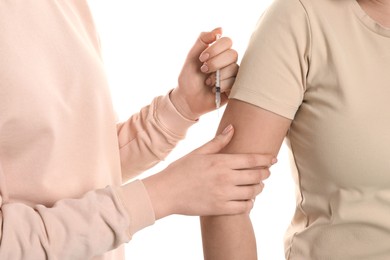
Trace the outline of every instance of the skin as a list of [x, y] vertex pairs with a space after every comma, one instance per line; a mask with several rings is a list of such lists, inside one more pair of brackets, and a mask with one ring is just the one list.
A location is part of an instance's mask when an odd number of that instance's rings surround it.
[[385, 27], [390, 28], [390, 0], [358, 0], [358, 2], [361, 6], [364, 11], [373, 19]]
[[[219, 152], [231, 141], [234, 131], [233, 126], [228, 126], [223, 133], [217, 136], [212, 140], [189, 154], [171, 164], [165, 170], [142, 180], [148, 192], [155, 214], [156, 220], [172, 214], [195, 215], [199, 216], [240, 214], [251, 211], [253, 204], [253, 200], [261, 191], [263, 187], [262, 181], [269, 177], [269, 167], [276, 161], [271, 155], [249, 154], [224, 154]], [[226, 92], [230, 90], [238, 70], [237, 59], [237, 52], [231, 49], [232, 43], [230, 39], [225, 37], [216, 41], [218, 35], [222, 33], [221, 28], [217, 28], [212, 31], [201, 33], [198, 39], [189, 53], [185, 61], [178, 80], [178, 85], [171, 93], [170, 97], [174, 105], [181, 114], [190, 119], [197, 119], [202, 115], [215, 109], [213, 88], [215, 79], [212, 73], [220, 68], [221, 74], [222, 105], [227, 102]]]
[[[228, 123], [234, 125], [236, 132], [232, 140], [222, 151], [228, 153], [262, 153], [277, 156], [283, 140], [291, 124], [291, 120], [285, 118], [263, 109], [235, 99], [229, 101], [219, 127], [219, 132]], [[245, 213], [240, 215], [228, 216], [201, 217], [201, 223], [203, 244], [205, 260], [257, 260], [257, 255], [256, 242], [254, 232], [249, 215]], [[358, 2], [371, 18], [383, 25], [390, 28], [390, 0], [359, 0]], [[257, 138], [250, 138], [255, 135]]]
[[[227, 153], [260, 153], [269, 154], [276, 156], [280, 148], [291, 122], [291, 120], [285, 118], [263, 109], [238, 100], [233, 99], [229, 101], [219, 127], [219, 131], [230, 122], [235, 128], [235, 134], [232, 141], [221, 151]], [[251, 260], [257, 259], [256, 243], [253, 228], [248, 213], [239, 215], [229, 216], [201, 217], [201, 224], [205, 260], [236, 260], [240, 259]], [[256, 136], [256, 138], [248, 138], [248, 137]]]
[[172, 214], [193, 215], [201, 216], [218, 215], [226, 215], [248, 213], [253, 207], [253, 199], [262, 191], [263, 187], [262, 181], [269, 177], [269, 167], [275, 162], [271, 156], [258, 155], [254, 154], [216, 154], [228, 144], [232, 137], [234, 132], [233, 127], [229, 126], [226, 131], [206, 144], [168, 166], [165, 170], [143, 180], [145, 186], [148, 191], [155, 212], [156, 220]]

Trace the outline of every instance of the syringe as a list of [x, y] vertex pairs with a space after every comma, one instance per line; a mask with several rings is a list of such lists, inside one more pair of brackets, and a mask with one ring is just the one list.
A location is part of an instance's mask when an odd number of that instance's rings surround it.
[[216, 108], [219, 109], [221, 102], [221, 98], [220, 81], [220, 70], [217, 70], [216, 73], [216, 85], [215, 83], [216, 89], [215, 98]]
[[[216, 108], [218, 109], [220, 108], [221, 100], [220, 77], [220, 71], [219, 68], [216, 72], [216, 82], [215, 87], [216, 85], [216, 91], [215, 98]], [[219, 34], [216, 35], [216, 40], [220, 39], [221, 37], [221, 35]]]

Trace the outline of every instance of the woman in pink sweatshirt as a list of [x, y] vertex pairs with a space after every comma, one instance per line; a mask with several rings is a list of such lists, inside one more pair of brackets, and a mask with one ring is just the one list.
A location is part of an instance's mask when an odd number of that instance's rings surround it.
[[[228, 91], [231, 87], [238, 69], [236, 52], [232, 50], [230, 38], [222, 38], [212, 45], [221, 29], [202, 33], [188, 55], [179, 78], [178, 86], [166, 95], [158, 97], [124, 123], [116, 122], [101, 58], [99, 41], [86, 0], [41, 0], [0, 1], [0, 222], [0, 259], [57, 259], [61, 260], [94, 259], [124, 259], [123, 243], [128, 242], [135, 232], [170, 214], [205, 215], [242, 213], [252, 209], [252, 199], [262, 190], [262, 180], [268, 177], [272, 158], [260, 155], [240, 155], [218, 154], [219, 150], [227, 145], [233, 133], [232, 125], [209, 143], [173, 163], [161, 172], [146, 179], [127, 182], [133, 177], [161, 161], [185, 135], [186, 131], [201, 115], [214, 109], [213, 72], [221, 68], [222, 92]], [[226, 103], [227, 98], [224, 94], [222, 101]]]

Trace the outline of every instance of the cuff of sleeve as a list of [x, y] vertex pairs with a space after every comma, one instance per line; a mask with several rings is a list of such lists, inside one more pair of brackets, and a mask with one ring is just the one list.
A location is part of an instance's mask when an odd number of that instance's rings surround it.
[[197, 122], [199, 120], [192, 120], [187, 118], [180, 114], [180, 113], [174, 106], [170, 99], [169, 95], [172, 90], [164, 96], [158, 97], [155, 112], [155, 116], [158, 122], [159, 122], [167, 129], [171, 132], [178, 136], [184, 137], [188, 128]]
[[143, 182], [139, 180], [135, 180], [118, 188], [118, 195], [123, 203], [128, 214], [130, 223], [129, 230], [130, 235], [132, 236], [138, 231], [148, 226], [152, 225], [155, 221], [155, 217], [154, 210], [151, 203], [149, 196], [144, 186]]

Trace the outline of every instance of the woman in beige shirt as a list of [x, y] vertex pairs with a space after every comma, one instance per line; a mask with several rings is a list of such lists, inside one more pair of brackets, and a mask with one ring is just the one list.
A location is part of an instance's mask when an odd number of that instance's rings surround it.
[[[251, 152], [277, 154], [285, 136], [292, 155], [293, 176], [296, 184], [296, 210], [285, 237], [285, 257], [290, 260], [367, 260], [390, 260], [390, 166], [389, 162], [390, 152], [390, 0], [275, 0], [262, 16], [253, 34], [246, 53], [242, 61], [221, 125], [221, 129], [228, 124], [234, 124], [236, 131], [234, 138], [223, 152]], [[257, 259], [255, 237], [248, 214], [229, 217], [202, 217], [205, 254], [206, 259], [218, 260]], [[258, 236], [268, 236], [260, 230], [256, 230]], [[262, 243], [259, 248], [268, 246]]]

